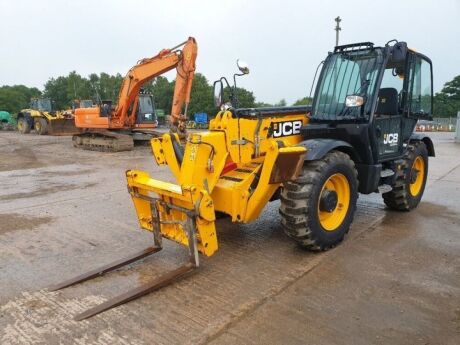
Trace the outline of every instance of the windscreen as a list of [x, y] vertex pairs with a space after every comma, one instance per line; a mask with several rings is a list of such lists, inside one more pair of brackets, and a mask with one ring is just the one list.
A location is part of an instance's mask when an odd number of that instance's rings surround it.
[[[366, 102], [373, 95], [380, 67], [383, 62], [382, 51], [378, 49], [370, 49], [353, 51], [337, 52], [329, 55], [325, 62], [318, 85], [315, 96], [312, 112], [312, 118], [320, 120], [340, 120], [367, 119], [371, 110], [371, 106], [370, 102]], [[357, 107], [345, 107], [345, 100], [348, 95], [359, 95], [364, 97], [365, 103], [361, 106]]]
[[80, 107], [83, 108], [89, 108], [93, 107], [93, 101], [91, 100], [81, 100], [80, 103]]
[[139, 99], [138, 118], [140, 123], [148, 123], [155, 122], [156, 118], [153, 104], [151, 96], [140, 96]]
[[152, 101], [151, 97], [144, 97], [140, 96], [139, 99], [139, 112], [143, 114], [147, 113], [151, 113], [152, 114], [154, 112], [153, 107]]
[[51, 101], [50, 99], [39, 99], [37, 103], [37, 106], [38, 110], [43, 111], [45, 111], [49, 112], [52, 110]]

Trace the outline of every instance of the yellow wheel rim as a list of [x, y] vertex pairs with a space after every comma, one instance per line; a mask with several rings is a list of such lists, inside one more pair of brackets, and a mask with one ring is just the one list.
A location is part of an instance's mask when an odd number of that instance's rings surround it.
[[36, 122], [35, 125], [35, 129], [38, 131], [42, 130], [41, 129], [41, 123], [40, 122]]
[[18, 130], [21, 131], [23, 130], [23, 122], [22, 121], [18, 121]]
[[[413, 197], [417, 196], [420, 192], [422, 188], [425, 176], [425, 164], [424, 160], [422, 156], [417, 156], [413, 163], [412, 168], [410, 173], [411, 175], [410, 192]], [[416, 178], [412, 178], [413, 174], [416, 174]]]
[[[346, 177], [343, 174], [337, 173], [328, 178], [324, 184], [320, 193], [318, 203], [318, 208], [319, 222], [324, 229], [328, 231], [334, 231], [341, 225], [345, 218], [350, 204], [350, 186]], [[320, 210], [320, 200], [326, 191], [334, 191], [337, 195], [337, 202], [334, 209], [330, 212]]]

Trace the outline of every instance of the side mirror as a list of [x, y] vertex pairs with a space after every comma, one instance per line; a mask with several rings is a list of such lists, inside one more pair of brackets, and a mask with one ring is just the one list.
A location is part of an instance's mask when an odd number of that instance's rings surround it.
[[249, 67], [247, 63], [238, 59], [237, 62], [237, 66], [240, 71], [244, 74], [249, 74]]
[[364, 97], [357, 95], [348, 95], [350, 96], [346, 96], [346, 98], [345, 103], [346, 107], [356, 107], [360, 106], [364, 104]]
[[221, 80], [217, 80], [219, 81], [215, 81], [213, 87], [213, 91], [214, 105], [217, 107], [221, 107], [223, 104], [223, 84]]

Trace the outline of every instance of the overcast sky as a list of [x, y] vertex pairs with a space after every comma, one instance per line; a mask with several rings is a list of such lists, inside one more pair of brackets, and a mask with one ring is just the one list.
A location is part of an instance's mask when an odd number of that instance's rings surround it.
[[[160, 49], [174, 46], [190, 36], [196, 37], [199, 47], [197, 71], [204, 74], [210, 82], [224, 75], [230, 78], [236, 70], [235, 61], [240, 58], [248, 63], [251, 71], [249, 75], [239, 79], [239, 85], [252, 90], [258, 101], [273, 103], [285, 98], [289, 104], [308, 94], [316, 67], [335, 43], [334, 18], [339, 15], [342, 19], [341, 44], [368, 41], [381, 45], [394, 38], [408, 42], [409, 46], [433, 59], [435, 91], [439, 91], [444, 83], [460, 73], [460, 0], [401, 0], [371, 1], [349, 0], [345, 1], [237, 0], [228, 1], [218, 0], [165, 0], [161, 1], [129, 0], [59, 0], [0, 0], [0, 85], [24, 84], [41, 88], [49, 78], [64, 75], [73, 70], [85, 76], [93, 72], [120, 73], [124, 75], [138, 59], [155, 55]], [[173, 74], [166, 75], [171, 79]]]

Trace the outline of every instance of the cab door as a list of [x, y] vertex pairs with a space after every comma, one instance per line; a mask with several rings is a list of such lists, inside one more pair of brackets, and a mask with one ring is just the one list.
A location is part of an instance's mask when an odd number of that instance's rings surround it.
[[403, 150], [402, 131], [403, 116], [402, 97], [404, 90], [404, 77], [400, 69], [398, 74], [394, 65], [388, 65], [384, 72], [378, 93], [377, 106], [374, 114], [372, 127], [377, 148], [377, 161], [382, 161], [389, 160], [401, 155]]
[[432, 120], [433, 108], [433, 82], [432, 63], [430, 59], [423, 55], [415, 52], [409, 52], [409, 58], [407, 78], [405, 81], [407, 92], [404, 98], [404, 114], [402, 127], [403, 133], [403, 140], [407, 142], [414, 130], [418, 120]]

